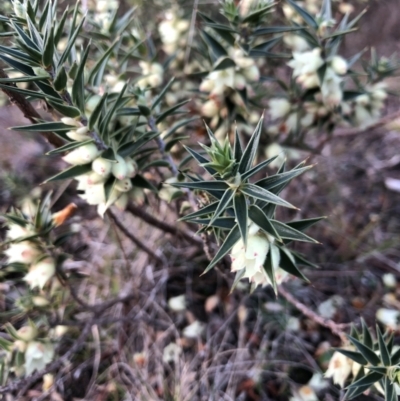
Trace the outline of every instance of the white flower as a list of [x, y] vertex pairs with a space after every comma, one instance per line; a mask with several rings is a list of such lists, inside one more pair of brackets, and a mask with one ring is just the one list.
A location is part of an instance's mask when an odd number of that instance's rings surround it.
[[323, 82], [321, 88], [322, 99], [325, 105], [329, 107], [334, 107], [338, 106], [341, 102], [343, 98], [343, 92], [340, 85], [342, 80], [335, 72], [332, 68], [328, 68], [326, 71]]
[[31, 325], [27, 326], [25, 326], [20, 328], [17, 332], [18, 337], [23, 341], [28, 342], [33, 340], [37, 335], [37, 329], [35, 326]]
[[168, 301], [168, 305], [171, 310], [175, 312], [181, 312], [186, 310], [186, 305], [185, 294], [173, 297], [171, 297]]
[[395, 275], [391, 273], [387, 273], [382, 276], [382, 280], [385, 286], [389, 288], [395, 288], [397, 285], [397, 281]]
[[[204, 91], [208, 91], [210, 88], [212, 94], [221, 95], [225, 92], [226, 87], [233, 88], [235, 87], [235, 70], [234, 67], [210, 72], [203, 82], [200, 86], [200, 90]], [[206, 81], [211, 81], [211, 83]]]
[[54, 354], [54, 348], [52, 344], [45, 344], [33, 341], [29, 343], [25, 352], [25, 362], [24, 366], [26, 375], [30, 375], [32, 373], [36, 370], [40, 371], [45, 368], [48, 363], [52, 361]]
[[106, 159], [100, 157], [95, 159], [92, 163], [92, 167], [93, 171], [102, 176], [108, 176], [111, 172], [112, 166], [112, 162]]
[[91, 138], [87, 135], [79, 135], [77, 130], [70, 130], [72, 131], [68, 131], [66, 134], [67, 137], [75, 141], [81, 142], [87, 140]]
[[284, 36], [284, 43], [294, 51], [298, 52], [302, 52], [306, 51], [310, 49], [310, 45], [308, 43], [305, 39], [298, 35], [292, 34], [287, 34], [285, 35]]
[[32, 263], [40, 254], [40, 252], [31, 242], [25, 241], [22, 242], [13, 244], [12, 243], [9, 247], [4, 253], [8, 258], [8, 263]]
[[55, 264], [53, 258], [48, 258], [39, 262], [31, 267], [27, 275], [25, 275], [24, 279], [29, 285], [31, 289], [38, 287], [42, 289], [49, 279], [53, 277], [55, 273]]
[[204, 330], [204, 324], [197, 320], [190, 324], [191, 325], [185, 327], [182, 332], [184, 337], [192, 339], [195, 339], [201, 336], [201, 335]]
[[273, 98], [269, 100], [269, 112], [272, 120], [273, 120], [284, 117], [285, 116], [290, 112], [291, 106], [290, 102], [287, 99], [283, 98]]
[[152, 87], [156, 87], [162, 84], [164, 71], [162, 66], [158, 63], [153, 63], [142, 61], [138, 63], [142, 69], [142, 74], [144, 77], [137, 82], [138, 86], [143, 89], [149, 86]]
[[126, 178], [122, 180], [117, 180], [115, 184], [115, 189], [121, 192], [127, 192], [132, 188], [132, 184], [130, 179], [128, 178]]
[[63, 157], [63, 160], [68, 163], [74, 165], [81, 165], [86, 164], [91, 162], [99, 156], [100, 152], [97, 148], [95, 144], [91, 143], [79, 147], [73, 150]]
[[133, 160], [129, 158], [125, 158], [124, 160], [125, 160], [127, 168], [127, 177], [132, 178], [136, 175], [137, 169], [138, 168], [136, 162]]
[[396, 330], [396, 331], [400, 329], [400, 311], [391, 309], [383, 308], [381, 308], [377, 310], [376, 315], [377, 320], [384, 324], [387, 328], [392, 330]]
[[69, 117], [64, 117], [60, 119], [63, 124], [78, 127], [82, 126], [81, 125], [76, 119]]
[[218, 105], [213, 98], [212, 100], [209, 100], [202, 105], [201, 110], [202, 115], [206, 117], [210, 117], [210, 118], [215, 116], [218, 115], [219, 111], [219, 109]]
[[112, 173], [117, 179], [122, 180], [126, 177], [128, 173], [128, 169], [127, 164], [124, 159], [120, 156], [116, 154], [116, 163], [112, 163], [112, 167], [111, 169]]
[[163, 351], [163, 361], [164, 363], [168, 363], [172, 362], [177, 363], [179, 362], [179, 358], [182, 353], [182, 348], [178, 345], [175, 343], [171, 343], [166, 346]]
[[[233, 247], [231, 253], [232, 264], [231, 265], [231, 271], [234, 272], [245, 269], [245, 273], [243, 277], [252, 280], [255, 274], [264, 272], [263, 265], [270, 247], [270, 242], [266, 237], [256, 234], [259, 230], [257, 226], [254, 225], [249, 228], [249, 235], [247, 241], [247, 248], [246, 250], [244, 244], [241, 238]], [[261, 278], [257, 275], [257, 279]]]
[[247, 80], [251, 82], [255, 82], [259, 81], [260, 77], [260, 73], [258, 68], [256, 65], [252, 65], [242, 70], [242, 73]]
[[105, 202], [105, 192], [103, 183], [99, 183], [101, 184], [87, 185], [85, 188], [85, 193], [80, 195], [79, 196], [83, 199], [90, 205], [97, 205], [103, 202]]
[[328, 369], [325, 374], [325, 377], [332, 378], [334, 383], [339, 385], [343, 388], [346, 380], [352, 371], [353, 361], [341, 353], [336, 351], [333, 355], [329, 363]]
[[345, 59], [340, 56], [334, 56], [331, 61], [330, 64], [331, 68], [333, 69], [336, 74], [342, 75], [346, 74], [348, 67], [348, 65]]
[[294, 77], [300, 77], [306, 75], [313, 74], [325, 63], [321, 57], [321, 48], [315, 48], [312, 50], [308, 51], [300, 53], [301, 52], [293, 52], [293, 59], [287, 63], [290, 67], [294, 69], [293, 74]]
[[11, 240], [19, 239], [20, 238], [35, 234], [35, 232], [32, 227], [24, 227], [18, 224], [9, 224], [7, 234], [7, 238]]

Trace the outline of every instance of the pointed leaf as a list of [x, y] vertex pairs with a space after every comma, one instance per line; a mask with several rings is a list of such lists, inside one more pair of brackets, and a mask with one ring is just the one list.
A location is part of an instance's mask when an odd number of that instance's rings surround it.
[[249, 178], [260, 171], [261, 170], [265, 167], [269, 165], [272, 161], [276, 159], [279, 156], [275, 156], [271, 158], [260, 163], [254, 167], [249, 170], [245, 173], [241, 175], [242, 180], [248, 179]]
[[61, 172], [46, 180], [45, 183], [51, 182], [53, 181], [66, 179], [75, 177], [89, 172], [92, 171], [91, 163], [84, 165], [79, 165], [73, 166]]
[[175, 78], [173, 76], [167, 84], [162, 90], [158, 96], [156, 97], [151, 106], [151, 110], [154, 110], [155, 108], [161, 101], [174, 82], [175, 80]]
[[235, 215], [236, 216], [236, 220], [240, 230], [242, 240], [246, 248], [247, 244], [248, 222], [248, 206], [246, 201], [246, 197], [242, 194], [236, 194], [233, 199]]
[[303, 19], [306, 23], [308, 25], [315, 30], [319, 29], [318, 28], [318, 24], [312, 15], [309, 13], [304, 9], [298, 5], [295, 1], [291, 0], [287, 0], [287, 1], [290, 5]]
[[240, 231], [237, 224], [230, 232], [214, 257], [210, 263], [202, 274], [206, 273], [216, 265], [225, 255], [229, 253], [232, 248], [235, 244], [240, 238], [241, 237], [240, 232]]
[[282, 239], [289, 240], [314, 243], [319, 243], [319, 242], [303, 233], [293, 228], [288, 225], [273, 219], [271, 219], [271, 222], [278, 233]]
[[185, 100], [171, 107], [159, 115], [156, 120], [156, 124], [158, 124], [162, 121], [167, 117], [172, 114], [181, 107], [190, 101], [191, 100]]
[[169, 184], [176, 187], [180, 187], [192, 189], [196, 189], [208, 191], [209, 190], [221, 190], [225, 191], [229, 188], [227, 184], [223, 181], [201, 181], [197, 182], [191, 182], [173, 183]]
[[349, 336], [348, 337], [358, 350], [364, 357], [368, 362], [375, 366], [380, 364], [380, 359], [371, 348], [368, 347], [358, 340], [353, 337]]
[[252, 166], [255, 157], [257, 152], [259, 140], [262, 129], [264, 119], [265, 118], [261, 117], [253, 134], [245, 150], [244, 151], [239, 163], [239, 173], [243, 174], [249, 170]]
[[272, 224], [270, 220], [262, 210], [262, 209], [255, 205], [252, 205], [249, 210], [249, 215], [250, 219], [254, 222], [263, 230], [268, 234], [281, 241], [281, 238], [275, 228]]
[[349, 390], [357, 387], [366, 386], [366, 385], [370, 386], [381, 379], [383, 376], [383, 374], [375, 372], [371, 372], [366, 375], [360, 379], [352, 383], [348, 388]]
[[[302, 168], [296, 169], [286, 172], [280, 174], [276, 174], [272, 176], [259, 180], [255, 184], [263, 188], [268, 190], [290, 181], [294, 178], [298, 176], [308, 170], [314, 166], [307, 166]], [[277, 156], [270, 160], [274, 160]]]
[[357, 363], [361, 365], [367, 365], [368, 363], [366, 359], [358, 352], [342, 349], [336, 349], [334, 350], [344, 355]]
[[289, 203], [278, 196], [268, 191], [253, 184], [248, 183], [240, 186], [240, 191], [247, 195], [256, 199], [259, 199], [263, 201], [290, 208], [297, 209]]
[[380, 329], [378, 325], [377, 325], [376, 329], [377, 333], [380, 355], [384, 366], [390, 366], [391, 362], [390, 355]]
[[294, 259], [290, 252], [290, 251], [283, 247], [279, 247], [280, 251], [280, 267], [284, 270], [290, 274], [307, 282], [309, 282], [309, 281], [300, 271], [297, 267], [295, 263]]
[[208, 215], [212, 214], [216, 209], [218, 207], [219, 201], [216, 201], [204, 207], [197, 211], [180, 218], [181, 221], [186, 221], [194, 219], [201, 216]]

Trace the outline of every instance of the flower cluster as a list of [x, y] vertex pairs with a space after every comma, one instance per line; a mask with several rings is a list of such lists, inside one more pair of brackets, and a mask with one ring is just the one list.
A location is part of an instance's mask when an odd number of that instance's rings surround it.
[[[111, 160], [101, 157], [101, 152], [92, 141], [74, 149], [64, 156], [63, 160], [69, 164], [74, 165], [85, 165], [91, 163], [91, 171], [74, 178], [79, 182], [77, 189], [84, 192], [80, 196], [90, 205], [98, 205], [98, 213], [102, 216], [109, 207], [114, 204], [119, 208], [124, 209], [128, 201], [128, 193], [132, 188], [131, 178], [136, 175], [137, 167], [135, 161], [128, 157], [124, 158], [116, 154], [116, 160]], [[76, 141], [81, 142], [91, 140], [88, 135], [89, 129], [76, 120], [69, 118], [63, 118], [62, 121], [66, 124], [77, 128], [66, 133], [68, 137]], [[112, 177], [116, 178], [107, 199], [106, 195], [105, 184]]]
[[[29, 322], [29, 325], [21, 327], [18, 331], [15, 332], [14, 336], [16, 340], [13, 345], [13, 349], [24, 356], [23, 374], [29, 375], [36, 370], [40, 371], [45, 368], [47, 364], [53, 360], [54, 354], [54, 346], [49, 342], [44, 343], [36, 340], [39, 332], [33, 322]], [[16, 371], [17, 375], [18, 374], [23, 372]], [[11, 353], [9, 355], [11, 358]]]
[[55, 274], [55, 263], [53, 258], [45, 252], [43, 250], [40, 245], [34, 239], [30, 240], [29, 239], [25, 240], [22, 238], [29, 238], [34, 236], [38, 233], [33, 225], [25, 225], [25, 226], [15, 223], [10, 223], [8, 226], [7, 239], [10, 243], [9, 247], [4, 252], [4, 253], [8, 259], [8, 263], [20, 263], [28, 266], [28, 272], [25, 276], [24, 279], [30, 287], [32, 289], [37, 288], [42, 289], [45, 285]]
[[153, 88], [162, 85], [163, 79], [164, 70], [160, 63], [155, 62], [139, 61], [139, 65], [142, 71], [141, 72], [143, 76], [137, 83], [138, 86], [143, 89], [149, 87]]
[[[181, 19], [174, 11], [170, 10], [165, 13], [165, 19], [159, 24], [158, 28], [161, 39], [163, 43], [163, 50], [169, 55], [173, 54], [184, 47], [185, 43], [184, 35], [188, 31], [189, 27], [189, 20]], [[180, 56], [184, 54], [182, 53]]]
[[287, 277], [288, 273], [280, 268], [279, 267], [279, 261], [280, 257], [279, 250], [274, 244], [274, 238], [260, 232], [259, 227], [254, 223], [249, 226], [249, 235], [246, 247], [241, 238], [233, 247], [231, 253], [232, 262], [231, 267], [231, 272], [244, 272], [241, 278], [248, 278], [250, 282], [257, 286], [273, 285], [264, 267], [264, 263], [269, 252], [270, 252], [274, 261], [274, 271], [276, 283], [281, 284]]

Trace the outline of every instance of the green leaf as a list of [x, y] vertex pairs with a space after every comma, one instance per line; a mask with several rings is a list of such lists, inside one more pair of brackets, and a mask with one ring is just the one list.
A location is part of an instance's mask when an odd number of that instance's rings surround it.
[[380, 380], [383, 376], [381, 373], [373, 372], [371, 372], [366, 375], [360, 379], [352, 383], [348, 388], [349, 390], [355, 388], [368, 385], [369, 387], [376, 382]]
[[46, 183], [58, 180], [62, 180], [76, 177], [77, 176], [88, 173], [93, 170], [92, 169], [91, 163], [84, 165], [79, 165], [73, 166], [65, 170], [46, 180], [45, 183]]
[[243, 150], [238, 131], [237, 126], [236, 125], [235, 129], [234, 152], [234, 156], [236, 161], [240, 161], [241, 157], [242, 159]]
[[85, 85], [84, 70], [89, 53], [90, 47], [90, 41], [86, 48], [81, 57], [80, 63], [72, 86], [72, 90], [71, 94], [73, 103], [78, 107], [82, 114], [85, 114]]
[[154, 192], [157, 192], [157, 190], [154, 185], [153, 185], [146, 179], [141, 175], [140, 174], [136, 174], [131, 180], [132, 185], [135, 187], [144, 188], [144, 189], [148, 189]]
[[167, 84], [162, 90], [159, 95], [155, 98], [151, 106], [151, 110], [154, 110], [155, 108], [161, 101], [174, 82], [175, 80], [175, 78], [173, 76]]
[[297, 209], [289, 203], [278, 196], [266, 190], [255, 185], [250, 183], [247, 183], [240, 186], [240, 191], [247, 195], [256, 199], [259, 199], [263, 201], [290, 208]]
[[329, 21], [332, 20], [332, 9], [331, 0], [323, 0], [321, 11], [320, 15], [324, 18], [325, 21]]
[[318, 222], [326, 218], [326, 216], [322, 216], [322, 217], [313, 218], [295, 221], [284, 223], [288, 226], [298, 231], [303, 231], [312, 226]]
[[216, 175], [216, 171], [213, 169], [207, 166], [206, 164], [210, 161], [197, 152], [186, 146], [183, 147], [190, 153], [190, 154], [194, 159], [198, 161], [201, 166], [212, 175]]
[[[296, 169], [286, 172], [274, 175], [260, 180], [255, 183], [258, 186], [268, 190], [290, 181], [294, 178], [300, 175], [306, 171], [312, 168], [312, 164], [311, 166], [307, 166], [302, 168]], [[276, 158], [270, 159], [271, 161], [275, 159]]]
[[391, 357], [391, 365], [396, 365], [400, 363], [400, 347]]
[[[7, 54], [15, 58], [23, 61], [30, 64], [32, 62], [32, 58], [30, 56], [23, 52], [18, 49], [11, 48], [3, 46], [0, 45], [0, 52]], [[39, 67], [39, 63], [32, 63], [38, 65]]]
[[319, 243], [319, 242], [303, 233], [293, 228], [288, 225], [276, 220], [272, 219], [271, 218], [271, 222], [278, 233], [282, 239], [287, 240], [306, 242], [315, 243]]
[[236, 64], [231, 58], [227, 57], [223, 57], [223, 58], [217, 60], [214, 64], [213, 69], [214, 71], [227, 69], [230, 68], [235, 68], [236, 66]]
[[272, 224], [270, 220], [262, 210], [261, 208], [260, 208], [256, 205], [252, 205], [249, 209], [249, 215], [250, 219], [254, 222], [263, 230], [268, 234], [272, 236], [280, 241], [282, 241], [282, 240], [275, 228]]
[[70, 151], [74, 149], [88, 144], [93, 142], [93, 139], [88, 139], [90, 140], [82, 141], [76, 141], [69, 143], [66, 144], [56, 149], [54, 149], [48, 152], [47, 155], [52, 155], [67, 152], [65, 151]]
[[287, 26], [272, 26], [270, 27], [254, 29], [251, 33], [252, 36], [259, 36], [268, 34], [272, 34], [289, 32], [302, 30], [305, 28], [298, 26], [293, 26], [295, 27]]
[[31, 125], [17, 126], [9, 128], [11, 130], [18, 131], [39, 132], [51, 132], [66, 131], [64, 132], [71, 130], [71, 126], [66, 125], [60, 122], [46, 122], [44, 123], [40, 123]]
[[223, 229], [231, 230], [236, 224], [235, 219], [232, 217], [220, 217], [211, 222], [211, 219], [190, 219], [190, 222], [193, 223], [207, 226], [211, 226]]
[[358, 352], [342, 349], [335, 349], [335, 351], [339, 352], [357, 363], [361, 365], [367, 365], [368, 363], [366, 359]]
[[392, 383], [388, 377], [386, 377], [385, 376], [384, 381], [385, 401], [397, 401], [398, 399], [395, 388], [394, 384]]
[[165, 140], [175, 133], [179, 128], [189, 125], [191, 122], [196, 121], [200, 118], [197, 117], [192, 118], [186, 119], [179, 121], [175, 124], [168, 130], [166, 132], [163, 138]]
[[276, 159], [279, 156], [275, 156], [271, 158], [262, 162], [256, 166], [252, 168], [245, 173], [241, 175], [242, 180], [245, 180], [257, 173], [265, 167], [269, 165], [272, 161]]
[[225, 25], [219, 24], [212, 22], [206, 23], [206, 25], [212, 29], [227, 42], [231, 45], [235, 45], [235, 38], [233, 34], [238, 33], [236, 30], [230, 27]]
[[368, 347], [358, 340], [351, 336], [348, 336], [348, 337], [358, 350], [364, 357], [367, 361], [373, 365], [379, 365], [380, 363], [380, 359], [371, 348]]
[[290, 274], [307, 282], [309, 282], [309, 281], [301, 272], [296, 265], [294, 258], [291, 254], [289, 250], [284, 247], [279, 246], [280, 252], [280, 267], [284, 270]]
[[287, 0], [287, 1], [292, 8], [299, 14], [306, 23], [308, 25], [315, 30], [319, 29], [318, 28], [318, 24], [311, 14], [298, 5], [295, 1], [291, 0]]
[[266, 271], [276, 296], [278, 293], [277, 284], [276, 282], [275, 271], [279, 266], [280, 259], [280, 255], [279, 248], [278, 248], [272, 244], [271, 243], [270, 249], [267, 255], [266, 259], [264, 263], [264, 267]]
[[213, 213], [217, 208], [220, 201], [216, 201], [200, 209], [185, 216], [180, 218], [179, 220], [184, 221], [186, 221], [194, 219], [205, 215], [209, 215]]
[[258, 149], [258, 145], [261, 132], [264, 119], [265, 118], [261, 117], [253, 134], [240, 160], [239, 165], [238, 171], [242, 174], [246, 172], [251, 168]]
[[35, 76], [33, 69], [29, 66], [16, 60], [4, 55], [0, 53], [0, 58], [9, 65], [15, 69], [27, 75]]
[[68, 39], [68, 41], [65, 49], [59, 60], [58, 64], [58, 68], [62, 66], [66, 61], [70, 53], [72, 48], [75, 44], [75, 42], [80, 31], [85, 21], [85, 16], [83, 16], [79, 24], [74, 31], [71, 31], [71, 33]]
[[378, 340], [380, 355], [384, 366], [390, 366], [391, 364], [391, 360], [389, 352], [384, 339], [382, 335], [381, 331], [378, 325], [377, 324], [376, 328]]
[[53, 62], [54, 48], [54, 31], [53, 27], [52, 27], [44, 45], [44, 50], [42, 56], [42, 61], [43, 65], [47, 68], [51, 66], [52, 66]]
[[69, 106], [69, 105], [49, 100], [48, 99], [49, 106], [50, 104], [53, 108], [64, 116], [74, 118], [80, 117], [81, 113], [79, 109], [73, 106]]
[[220, 190], [224, 191], [228, 189], [229, 188], [227, 184], [223, 181], [200, 181], [196, 182], [192, 182], [174, 183], [169, 184], [176, 187], [180, 187], [192, 189], [196, 189], [208, 191], [211, 190], [215, 191], [216, 190]]
[[162, 121], [167, 117], [172, 114], [181, 107], [185, 104], [189, 102], [191, 100], [185, 100], [171, 107], [159, 115], [156, 120], [156, 124], [158, 124]]
[[53, 83], [54, 88], [59, 92], [63, 91], [67, 86], [68, 81], [68, 77], [64, 67], [62, 66], [63, 67], [59, 68], [57, 75]]
[[243, 194], [238, 193], [233, 197], [234, 213], [235, 211], [236, 220], [240, 230], [242, 240], [246, 248], [247, 244], [248, 222], [248, 207], [247, 203], [246, 198]]
[[[374, 342], [372, 338], [371, 334], [365, 321], [362, 317], [361, 319], [362, 333], [362, 340], [363, 344], [369, 348], [373, 349], [374, 347]], [[355, 338], [358, 340], [359, 340], [359, 338]]]
[[109, 58], [115, 47], [116, 46], [120, 39], [118, 37], [107, 49], [99, 59], [93, 67], [91, 71], [89, 76], [88, 81], [89, 82], [96, 86], [99, 86], [101, 82], [104, 70], [107, 64]]
[[214, 267], [225, 255], [229, 253], [229, 252], [235, 244], [240, 238], [241, 236], [240, 231], [237, 225], [235, 225], [235, 227], [230, 231], [225, 240], [212, 260], [205, 270], [202, 274], [202, 275], [206, 273]]
[[61, 38], [63, 33], [63, 29], [69, 12], [69, 6], [67, 6], [59, 22], [55, 31], [54, 38], [54, 42], [55, 46], [57, 46]]
[[214, 61], [215, 61], [220, 58], [228, 55], [226, 49], [213, 37], [205, 31], [201, 31], [201, 35], [204, 41], [207, 45], [210, 52], [210, 55]]
[[99, 101], [96, 105], [92, 113], [89, 118], [88, 125], [90, 130], [93, 130], [95, 125], [99, 118], [103, 109], [103, 107], [107, 99], [108, 95], [108, 93], [104, 93], [100, 100]]
[[159, 136], [159, 132], [157, 131], [150, 131], [146, 132], [145, 136], [140, 139], [135, 141], [136, 142], [130, 142], [125, 144], [118, 148], [118, 154], [123, 157], [129, 156], [140, 149], [143, 146], [151, 140]]
[[269, 12], [270, 12], [271, 8], [275, 5], [275, 3], [271, 3], [266, 6], [250, 13], [244, 18], [242, 22], [245, 23], [255, 23], [259, 22], [262, 17]]
[[183, 140], [189, 139], [191, 137], [183, 135], [182, 136], [178, 136], [172, 139], [165, 144], [165, 152], [170, 152], [170, 151], [175, 145]]

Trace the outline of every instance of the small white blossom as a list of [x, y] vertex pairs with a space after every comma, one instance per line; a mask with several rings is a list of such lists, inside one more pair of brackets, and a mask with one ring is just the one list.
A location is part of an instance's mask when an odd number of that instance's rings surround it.
[[272, 120], [285, 117], [290, 111], [291, 109], [291, 105], [290, 103], [287, 99], [283, 98], [273, 98], [269, 100], [269, 112]]
[[108, 176], [111, 172], [113, 163], [110, 161], [106, 159], [100, 157], [95, 159], [92, 163], [92, 167], [93, 171], [102, 176]]
[[42, 289], [49, 279], [53, 277], [55, 273], [55, 264], [53, 258], [47, 258], [30, 267], [29, 272], [25, 275], [24, 279], [29, 285], [31, 289], [38, 287]]
[[128, 173], [128, 169], [127, 164], [124, 159], [120, 156], [116, 154], [116, 163], [112, 163], [112, 166], [111, 171], [115, 178], [121, 180], [125, 179]]
[[183, 329], [183, 336], [190, 339], [195, 339], [199, 337], [200, 337], [204, 330], [204, 324], [196, 320], [191, 324]]
[[392, 309], [382, 308], [381, 308], [377, 310], [376, 315], [377, 320], [384, 324], [387, 328], [392, 330], [396, 330], [396, 331], [400, 329], [400, 311]]
[[331, 61], [330, 64], [331, 68], [333, 69], [335, 73], [339, 75], [342, 75], [346, 74], [348, 67], [347, 61], [343, 58], [340, 56], [334, 56]]
[[91, 162], [99, 156], [100, 152], [94, 143], [90, 143], [79, 147], [73, 150], [63, 157], [63, 160], [69, 164], [74, 165], [81, 165], [86, 164]]
[[171, 297], [168, 301], [168, 305], [171, 310], [175, 312], [181, 312], [186, 310], [186, 305], [185, 294], [173, 297]]
[[23, 242], [11, 244], [7, 250], [3, 252], [8, 258], [8, 263], [27, 263], [25, 264], [31, 263], [40, 255], [40, 251], [29, 241], [23, 241]]
[[36, 370], [40, 371], [46, 367], [46, 365], [52, 361], [54, 354], [54, 348], [52, 344], [45, 344], [35, 341], [31, 341], [28, 345], [25, 352], [25, 362], [24, 366], [26, 375], [30, 375], [32, 373]]
[[182, 354], [182, 348], [178, 345], [175, 343], [170, 343], [164, 348], [163, 353], [163, 361], [164, 363], [168, 363], [172, 362], [177, 363], [179, 362], [180, 355]]
[[329, 363], [328, 369], [325, 374], [325, 377], [332, 378], [334, 383], [339, 385], [343, 388], [346, 380], [349, 376], [352, 370], [353, 361], [341, 353], [336, 351], [333, 355]]

